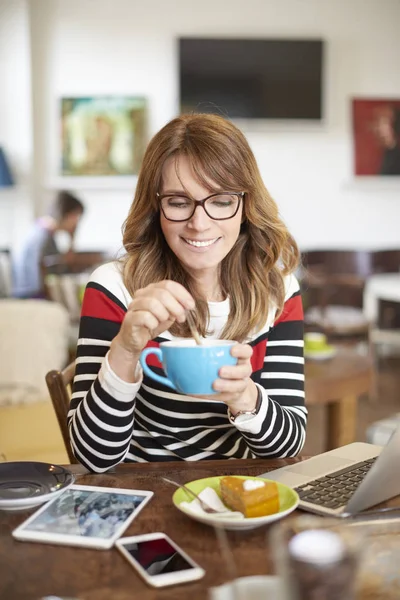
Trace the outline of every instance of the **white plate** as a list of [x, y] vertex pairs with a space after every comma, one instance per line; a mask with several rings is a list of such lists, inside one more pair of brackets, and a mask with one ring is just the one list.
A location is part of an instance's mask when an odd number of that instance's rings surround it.
[[210, 600], [232, 600], [233, 598], [239, 600], [266, 600], [269, 598], [275, 600], [279, 600], [283, 598], [280, 580], [278, 576], [250, 576], [236, 579], [232, 582], [216, 587], [209, 589], [209, 596]]
[[75, 477], [70, 471], [58, 465], [39, 462], [19, 461], [21, 462], [10, 462], [0, 463], [0, 510], [24, 510], [44, 503], [56, 497], [74, 483]]
[[320, 361], [327, 360], [334, 357], [337, 353], [337, 348], [333, 347], [329, 347], [324, 350], [313, 351], [311, 350], [304, 350], [304, 356], [308, 359]]
[[[278, 487], [280, 502], [280, 510], [276, 513], [260, 517], [246, 518], [234, 520], [228, 517], [226, 519], [220, 516], [216, 517], [212, 514], [204, 513], [197, 513], [181, 503], [193, 500], [183, 488], [179, 488], [173, 495], [173, 501], [175, 505], [180, 511], [194, 519], [205, 524], [212, 526], [218, 525], [230, 530], [247, 530], [256, 528], [276, 521], [286, 516], [296, 509], [299, 502], [299, 498], [296, 492], [291, 488], [279, 482], [275, 482]], [[196, 480], [184, 485], [197, 494], [207, 487], [211, 487], [219, 494], [221, 476]], [[243, 479], [248, 479], [264, 481], [271, 481], [269, 479], [237, 475]]]

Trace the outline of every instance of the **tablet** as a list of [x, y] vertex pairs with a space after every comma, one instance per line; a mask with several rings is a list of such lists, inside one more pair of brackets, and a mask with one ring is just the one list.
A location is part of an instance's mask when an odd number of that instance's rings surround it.
[[101, 549], [109, 549], [153, 496], [153, 491], [148, 491], [78, 485], [72, 485], [63, 493], [43, 506], [12, 532], [13, 537], [19, 540], [87, 547]]

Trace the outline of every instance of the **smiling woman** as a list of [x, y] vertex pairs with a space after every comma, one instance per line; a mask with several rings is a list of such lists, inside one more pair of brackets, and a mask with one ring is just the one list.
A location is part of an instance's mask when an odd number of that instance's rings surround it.
[[[244, 192], [225, 193], [214, 189], [213, 194], [207, 195], [210, 189], [196, 179], [195, 173], [187, 156], [176, 156], [169, 158], [165, 163], [162, 171], [161, 220], [160, 218], [161, 229], [169, 248], [197, 282], [197, 286], [202, 290], [209, 302], [221, 299], [223, 292], [220, 288], [219, 266], [233, 247], [239, 236], [243, 210], [241, 202]], [[207, 196], [202, 200], [193, 200], [202, 196]]]
[[[126, 254], [121, 261], [103, 266], [96, 270], [87, 287], [83, 303], [76, 374], [69, 418], [72, 445], [77, 458], [89, 469], [103, 471], [122, 461], [196, 460], [214, 458], [277, 457], [297, 455], [304, 443], [307, 412], [304, 405], [303, 316], [299, 287], [293, 273], [298, 261], [298, 250], [262, 180], [253, 154], [245, 137], [231, 122], [215, 115], [194, 114], [179, 117], [167, 124], [151, 141], [145, 154], [133, 202], [124, 227], [124, 243]], [[196, 328], [204, 339], [237, 340], [230, 351], [237, 364], [223, 366], [213, 384], [214, 395], [210, 398], [175, 393], [142, 373], [139, 358], [143, 348], [191, 336], [186, 314], [193, 308]], [[151, 365], [155, 373], [162, 373], [162, 365], [156, 360]]]

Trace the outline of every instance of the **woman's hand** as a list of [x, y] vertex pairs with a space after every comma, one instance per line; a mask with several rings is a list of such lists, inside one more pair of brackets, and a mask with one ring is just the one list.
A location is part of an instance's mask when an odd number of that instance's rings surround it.
[[258, 392], [257, 387], [250, 377], [252, 372], [251, 359], [253, 352], [252, 348], [247, 344], [235, 344], [231, 350], [231, 355], [238, 358], [237, 365], [222, 367], [219, 372], [219, 378], [213, 383], [213, 389], [219, 393], [208, 398], [218, 400], [225, 402], [233, 415], [240, 411], [250, 411], [256, 408]]
[[134, 374], [140, 353], [150, 340], [171, 327], [174, 322], [183, 323], [186, 318], [186, 311], [194, 308], [195, 304], [194, 300], [187, 290], [180, 284], [173, 281], [166, 280], [149, 285], [135, 293], [123, 321], [119, 332], [112, 342], [108, 359], [114, 372], [125, 381], [135, 381]]

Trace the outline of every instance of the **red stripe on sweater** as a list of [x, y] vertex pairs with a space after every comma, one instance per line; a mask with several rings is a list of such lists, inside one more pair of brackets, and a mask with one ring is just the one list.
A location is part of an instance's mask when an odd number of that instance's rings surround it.
[[251, 359], [252, 371], [254, 372], [263, 369], [264, 365], [264, 359], [266, 352], [267, 340], [265, 339], [256, 344], [253, 348], [253, 353]]
[[275, 321], [274, 326], [277, 326], [279, 323], [289, 321], [300, 321], [304, 318], [302, 302], [300, 295], [297, 295], [287, 300], [284, 306], [283, 311], [279, 318]]
[[81, 315], [83, 317], [89, 317], [102, 319], [120, 323], [126, 314], [124, 310], [116, 304], [103, 292], [94, 288], [87, 288], [85, 292], [82, 306]]

